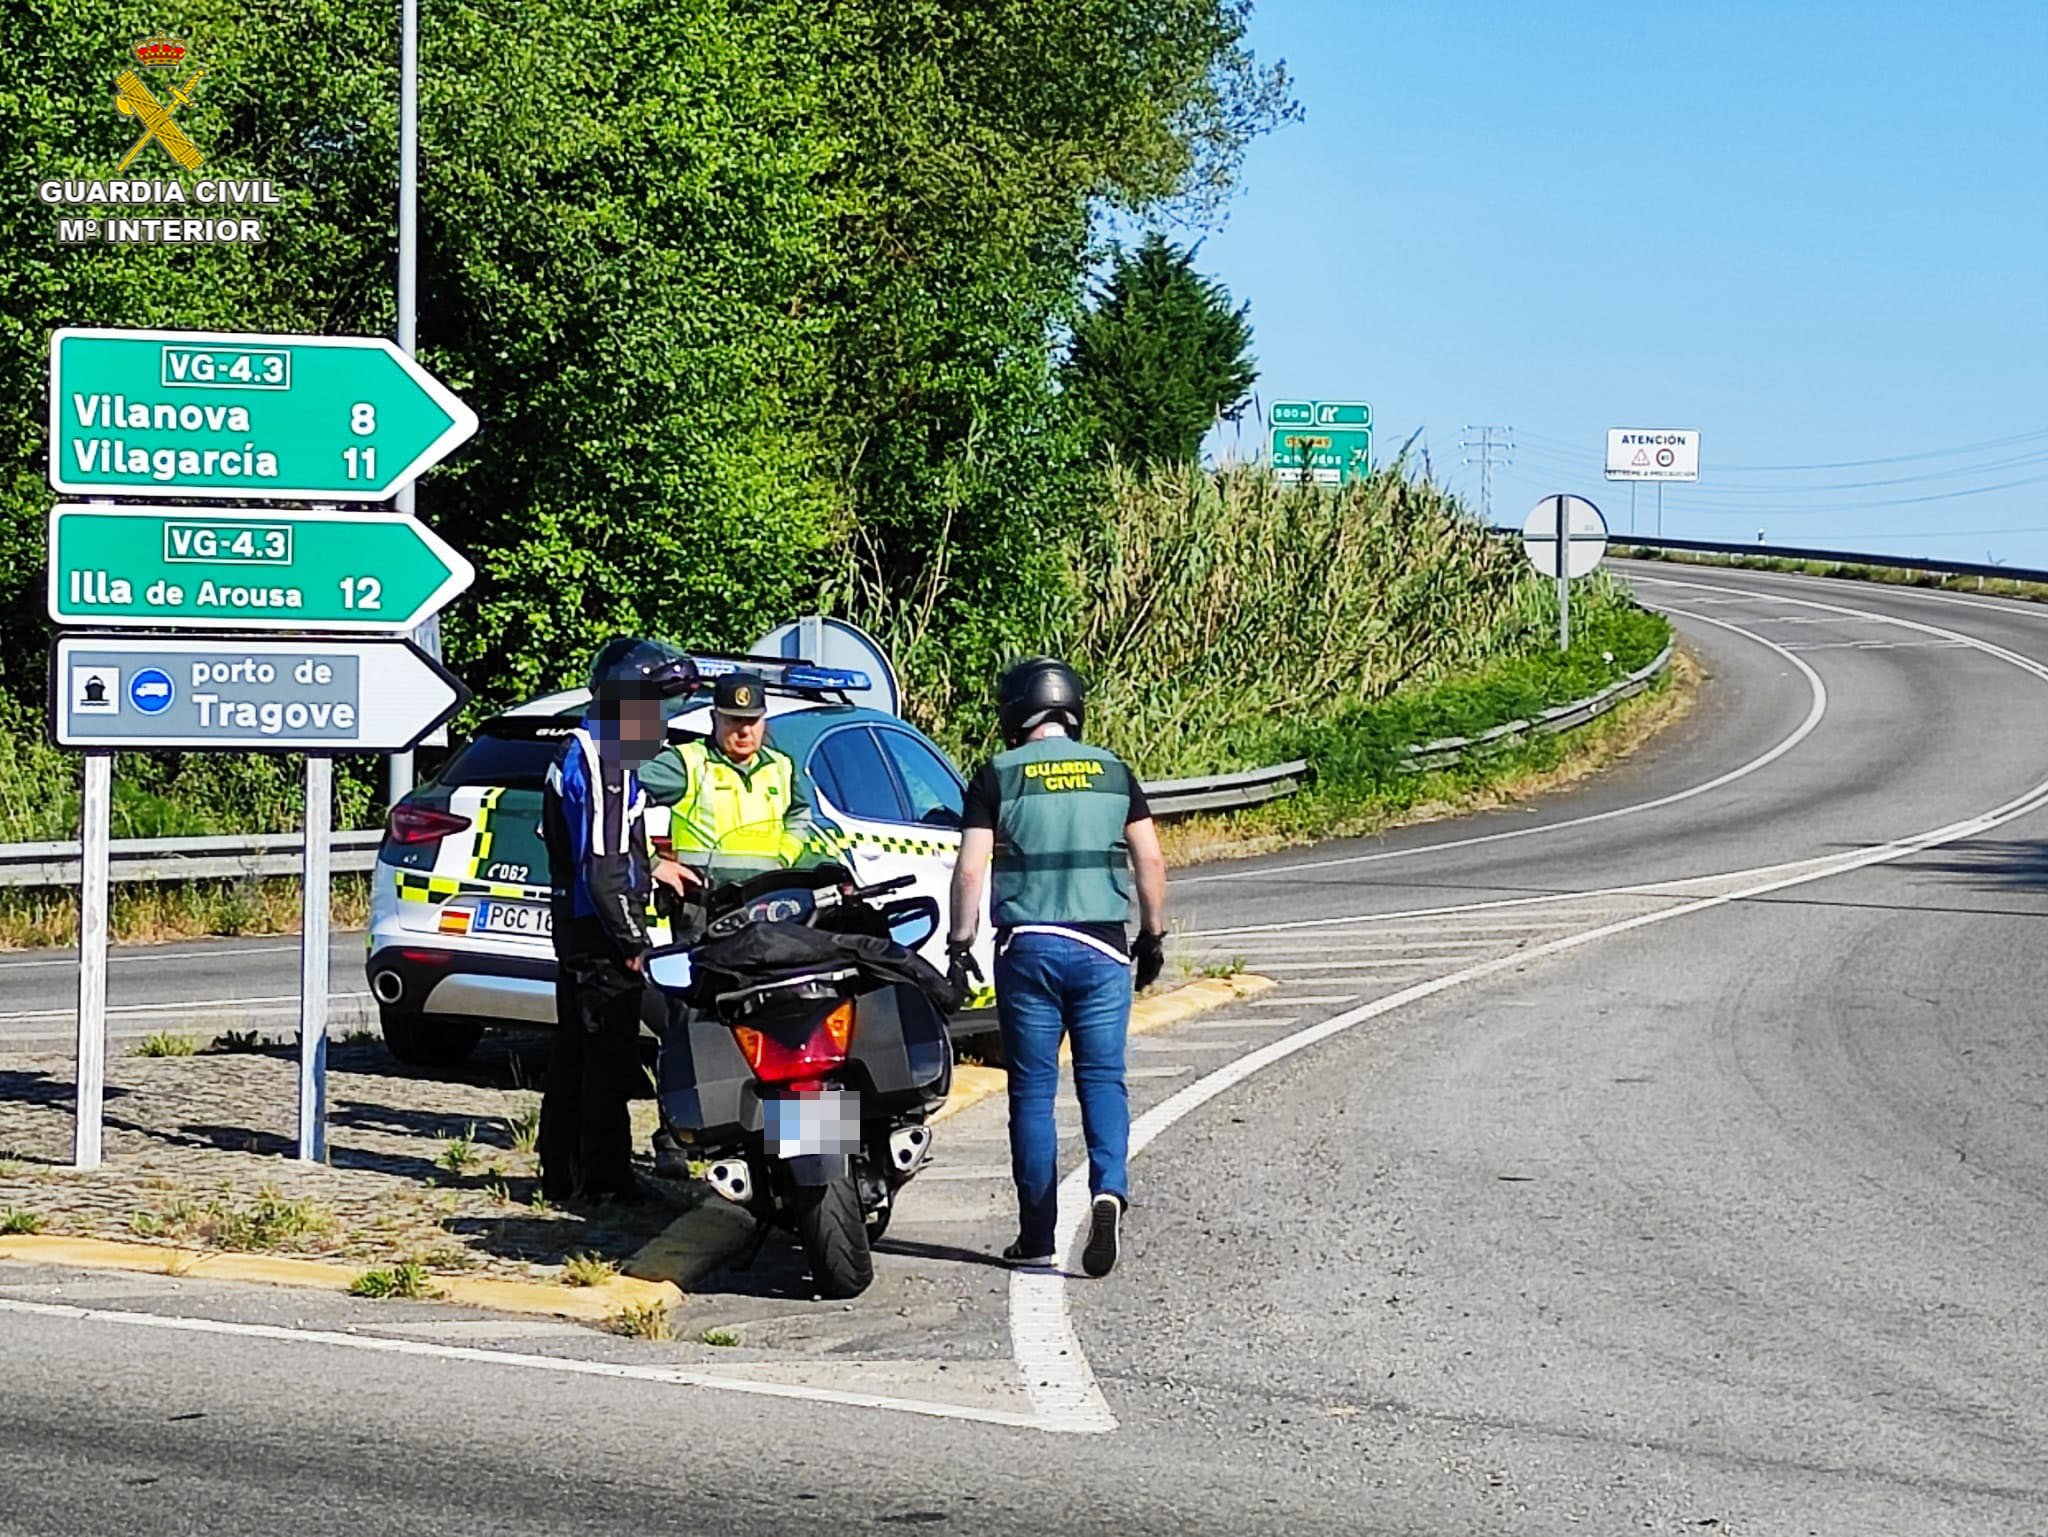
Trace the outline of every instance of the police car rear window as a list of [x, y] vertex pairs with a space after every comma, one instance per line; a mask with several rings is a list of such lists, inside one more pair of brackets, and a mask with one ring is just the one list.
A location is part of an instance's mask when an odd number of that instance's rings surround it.
[[547, 769], [560, 745], [559, 737], [537, 739], [501, 737], [487, 734], [476, 737], [460, 749], [436, 778], [438, 784], [447, 788], [494, 786], [535, 790], [542, 790]]

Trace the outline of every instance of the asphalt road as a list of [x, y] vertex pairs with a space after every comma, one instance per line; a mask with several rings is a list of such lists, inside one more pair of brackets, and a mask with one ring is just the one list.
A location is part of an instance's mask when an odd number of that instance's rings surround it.
[[1172, 900], [1190, 958], [1237, 957], [1283, 984], [1268, 996], [1133, 1044], [1136, 1190], [1125, 1263], [1108, 1281], [1004, 1273], [985, 1258], [1008, 1238], [1000, 1104], [942, 1126], [940, 1159], [906, 1196], [870, 1294], [850, 1306], [812, 1300], [786, 1246], [701, 1286], [672, 1345], [608, 1338], [568, 1326], [175, 1280], [0, 1269], [0, 1532], [643, 1530], [732, 1534], [915, 1528], [993, 1533], [2036, 1533], [2048, 1531], [2048, 1222], [2048, 1045], [2037, 1023], [2048, 888], [2048, 611], [1860, 585], [1654, 566], [1633, 570], [1645, 600], [1669, 608], [1711, 676], [1689, 720], [1595, 783], [1527, 807], [1177, 878]]

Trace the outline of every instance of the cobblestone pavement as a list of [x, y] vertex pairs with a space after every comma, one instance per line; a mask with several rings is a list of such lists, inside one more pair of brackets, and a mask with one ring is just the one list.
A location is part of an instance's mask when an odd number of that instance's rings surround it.
[[[111, 1056], [107, 1067], [103, 1168], [87, 1173], [72, 1170], [74, 1061], [70, 1052], [0, 1050], [0, 1214], [30, 1212], [47, 1232], [343, 1259], [373, 1265], [411, 1260], [439, 1269], [543, 1279], [556, 1277], [569, 1254], [587, 1251], [622, 1260], [664, 1227], [697, 1192], [662, 1187], [674, 1205], [557, 1209], [538, 1202], [537, 1161], [519, 1148], [518, 1128], [537, 1117], [547, 1048], [541, 1039], [490, 1037], [464, 1068], [436, 1074], [399, 1065], [378, 1041], [335, 1042], [329, 1053], [329, 1164], [311, 1167], [296, 1162], [297, 1062], [293, 1046], [171, 1057]], [[655, 1117], [651, 1098], [634, 1102], [635, 1140], [644, 1164]]]

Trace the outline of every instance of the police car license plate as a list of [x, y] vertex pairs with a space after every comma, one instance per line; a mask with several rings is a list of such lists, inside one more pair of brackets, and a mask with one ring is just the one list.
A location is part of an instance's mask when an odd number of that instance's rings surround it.
[[858, 1092], [849, 1090], [808, 1091], [792, 1097], [764, 1099], [764, 1137], [772, 1154], [784, 1158], [823, 1154], [847, 1154], [857, 1152], [860, 1146], [860, 1109]]
[[548, 938], [551, 934], [551, 908], [546, 904], [507, 901], [487, 901], [476, 904], [470, 928], [470, 933], [491, 933]]

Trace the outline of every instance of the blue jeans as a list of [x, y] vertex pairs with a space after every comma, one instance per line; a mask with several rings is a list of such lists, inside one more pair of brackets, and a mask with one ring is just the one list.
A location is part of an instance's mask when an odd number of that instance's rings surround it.
[[994, 985], [1008, 1076], [1012, 1170], [1019, 1197], [1020, 1239], [1027, 1253], [1051, 1253], [1055, 1234], [1058, 1140], [1054, 1109], [1062, 1035], [1071, 1037], [1074, 1075], [1088, 1151], [1091, 1195], [1111, 1193], [1128, 1202], [1127, 1165], [1130, 1119], [1125, 1072], [1125, 1043], [1133, 993], [1131, 967], [1079, 940], [1047, 934], [1015, 934], [995, 962]]

